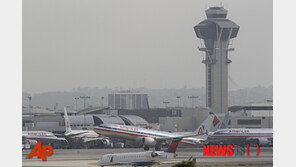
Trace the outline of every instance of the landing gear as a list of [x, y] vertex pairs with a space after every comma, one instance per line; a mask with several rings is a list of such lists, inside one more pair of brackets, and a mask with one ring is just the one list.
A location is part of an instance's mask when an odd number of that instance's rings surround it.
[[145, 145], [144, 148], [145, 151], [148, 151], [149, 149], [149, 147]]
[[161, 146], [156, 146], [155, 149], [156, 151], [160, 151], [161, 150]]

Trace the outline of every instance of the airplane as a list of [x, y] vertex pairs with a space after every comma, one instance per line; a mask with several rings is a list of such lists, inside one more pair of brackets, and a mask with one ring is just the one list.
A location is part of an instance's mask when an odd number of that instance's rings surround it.
[[22, 131], [22, 144], [27, 145], [29, 145], [29, 148], [32, 148], [37, 142], [41, 142], [41, 143], [46, 145], [47, 144], [53, 144], [53, 143], [58, 141], [62, 142], [66, 142], [68, 141], [64, 138], [60, 138], [56, 136], [51, 132], [45, 131]]
[[97, 165], [99, 167], [110, 166], [110, 165], [114, 166], [115, 165], [122, 165], [143, 166], [152, 166], [156, 164], [159, 164], [164, 161], [175, 158], [177, 156], [176, 153], [175, 154], [178, 145], [182, 139], [180, 138], [175, 138], [177, 139], [173, 139], [169, 147], [166, 151], [155, 151], [137, 152], [127, 153], [107, 154], [104, 155], [98, 160]]
[[212, 132], [209, 132], [209, 134], [207, 138], [207, 143], [210, 144], [232, 144], [240, 146], [244, 146], [248, 144], [257, 144], [261, 146], [272, 146], [273, 144], [273, 129], [270, 128], [266, 129], [252, 129], [243, 128], [239, 129], [223, 129]]
[[229, 120], [229, 116], [230, 112], [228, 112], [224, 117], [223, 121], [221, 121], [216, 117], [215, 116], [216, 122], [215, 120], [213, 121], [217, 123], [210, 131], [203, 142], [207, 144], [232, 144], [245, 147], [244, 146], [248, 144], [258, 144], [261, 146], [272, 146], [273, 144], [273, 129], [261, 129], [239, 128], [235, 128], [227, 129], [227, 127]]
[[86, 147], [88, 143], [89, 144], [93, 142], [101, 141], [105, 146], [109, 146], [111, 144], [108, 138], [102, 137], [98, 134], [92, 130], [72, 130], [71, 127], [70, 122], [68, 117], [66, 108], [64, 108], [64, 115], [66, 131], [64, 134], [65, 137], [69, 139], [72, 139], [72, 141], [81, 141]]
[[201, 143], [205, 140], [203, 137], [198, 137], [204, 135], [202, 134], [207, 134], [211, 127], [212, 127], [214, 118], [216, 117], [214, 113], [210, 112], [209, 115], [197, 129], [193, 132], [189, 132], [181, 133], [177, 132], [173, 133], [164, 131], [160, 131], [151, 129], [147, 129], [138, 127], [125, 125], [109, 124], [102, 124], [98, 127], [94, 127], [94, 131], [99, 134], [112, 138], [123, 139], [128, 143], [135, 144], [144, 144], [144, 150], [149, 150], [149, 147], [154, 146], [156, 151], [160, 151], [162, 145], [166, 145], [168, 140], [169, 141], [175, 138], [182, 138], [181, 143], [193, 145]]

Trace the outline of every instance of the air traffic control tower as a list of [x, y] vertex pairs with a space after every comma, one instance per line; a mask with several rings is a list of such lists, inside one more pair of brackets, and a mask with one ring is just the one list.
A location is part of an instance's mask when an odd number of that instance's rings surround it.
[[202, 63], [206, 64], [206, 106], [216, 113], [226, 113], [228, 110], [228, 64], [232, 62], [228, 57], [228, 52], [235, 49], [229, 47], [230, 39], [235, 38], [237, 35], [239, 28], [239, 26], [230, 20], [226, 18], [227, 14], [227, 10], [222, 7], [211, 7], [205, 11], [207, 19], [201, 22], [193, 28], [198, 38], [203, 39], [202, 47], [198, 49], [206, 54]]

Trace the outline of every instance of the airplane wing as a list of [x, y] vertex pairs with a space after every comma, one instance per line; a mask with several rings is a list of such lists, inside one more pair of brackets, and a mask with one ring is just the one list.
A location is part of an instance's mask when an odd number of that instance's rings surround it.
[[172, 140], [177, 138], [181, 139], [184, 138], [193, 137], [201, 135], [202, 134], [192, 133], [190, 134], [182, 135], [178, 135], [170, 137], [156, 137], [155, 140], [157, 141]]
[[160, 163], [162, 164], [173, 164], [183, 162], [180, 160], [172, 160], [170, 161], [164, 161]]
[[54, 143], [52, 142], [59, 141], [68, 142], [65, 138], [51, 137], [47, 137], [33, 138], [28, 138], [24, 137], [23, 139], [25, 139], [24, 142], [29, 141], [34, 141], [41, 142], [45, 144], [50, 143]]
[[216, 116], [214, 113], [210, 112], [208, 116], [194, 132], [189, 133], [185, 132], [187, 133], [173, 133], [172, 132], [173, 136], [165, 137], [156, 137], [155, 140], [159, 143], [163, 143], [167, 140], [171, 140], [177, 138], [182, 138], [180, 139], [194, 137], [204, 135], [208, 135], [208, 130], [214, 125]]
[[65, 137], [65, 135], [64, 134], [54, 133], [54, 136], [61, 137]]
[[57, 137], [56, 139], [55, 137], [55, 140], [66, 141], [68, 141], [64, 138]]
[[33, 137], [33, 138], [25, 136], [22, 136], [22, 140], [33, 140], [31, 139], [36, 140], [45, 140], [54, 141], [58, 140], [63, 141], [68, 141], [64, 138], [60, 137], [44, 137], [46, 136], [42, 137], [38, 137], [38, 138]]
[[100, 138], [83, 138], [83, 142], [90, 142], [99, 140], [103, 140]]
[[56, 140], [61, 141], [68, 141], [64, 138], [56, 137], [45, 137], [42, 139], [52, 141], [58, 141]]
[[75, 133], [70, 134], [66, 134], [67, 137], [72, 137], [83, 134], [88, 133], [87, 131], [83, 132]]

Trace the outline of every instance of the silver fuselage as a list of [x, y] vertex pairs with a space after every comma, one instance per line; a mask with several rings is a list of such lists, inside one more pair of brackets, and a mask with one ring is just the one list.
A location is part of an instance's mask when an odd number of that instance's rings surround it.
[[[111, 154], [107, 154], [102, 156], [99, 160], [97, 165], [99, 166], [118, 165], [135, 165], [140, 166], [147, 165], [152, 165], [168, 159], [172, 159], [175, 158], [176, 154], [162, 151], [148, 151], [144, 152], [125, 153]], [[157, 156], [154, 156], [153, 158], [152, 154], [157, 154]]]
[[35, 140], [39, 142], [42, 142], [44, 144], [53, 143], [51, 142], [58, 141], [65, 141], [67, 140], [63, 138], [59, 138], [55, 136], [52, 132], [44, 131], [22, 131], [22, 135], [23, 139], [31, 140]]
[[[177, 133], [172, 133], [164, 131], [160, 131], [151, 129], [147, 129], [133, 126], [120, 125], [114, 124], [103, 124], [99, 126], [94, 128], [94, 131], [97, 133], [107, 137], [120, 139], [133, 141], [137, 143], [141, 143], [143, 138], [147, 137], [152, 138], [170, 137], [179, 136]], [[193, 145], [199, 143], [199, 139], [196, 137], [187, 137], [189, 138], [185, 138], [179, 143], [189, 144]]]
[[99, 134], [98, 134], [92, 130], [72, 130], [69, 132], [65, 132], [65, 136], [68, 137], [75, 139], [81, 139], [82, 142], [87, 142], [91, 141], [100, 140], [102, 139]]
[[264, 138], [270, 140], [274, 139], [273, 138], [273, 129], [221, 129], [223, 130], [218, 130], [214, 132], [210, 132], [208, 136], [207, 141], [209, 143], [216, 143], [233, 144], [237, 144], [244, 143], [249, 139], [257, 139]]

